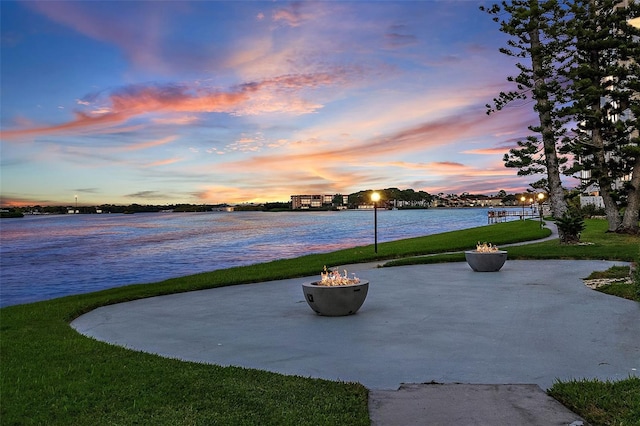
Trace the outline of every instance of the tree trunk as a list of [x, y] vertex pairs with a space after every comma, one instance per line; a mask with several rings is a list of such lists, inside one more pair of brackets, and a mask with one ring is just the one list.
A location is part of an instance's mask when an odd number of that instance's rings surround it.
[[608, 228], [607, 232], [616, 232], [620, 225], [620, 219], [618, 207], [616, 203], [611, 195], [610, 189], [603, 190], [609, 183], [608, 179], [599, 182], [600, 189], [600, 193], [602, 197], [604, 206], [605, 213], [607, 220], [608, 224]]
[[598, 182], [600, 189], [600, 194], [603, 200], [605, 212], [608, 224], [608, 232], [615, 232], [619, 229], [620, 223], [620, 219], [618, 207], [615, 201], [611, 195], [610, 184], [609, 179], [599, 179]]
[[545, 72], [543, 67], [544, 59], [543, 47], [540, 41], [539, 32], [539, 28], [532, 26], [528, 31], [530, 39], [532, 67], [534, 82], [534, 96], [536, 100], [536, 109], [538, 113], [544, 150], [545, 162], [547, 173], [547, 177], [549, 188], [549, 200], [551, 211], [553, 217], [561, 217], [569, 210], [565, 199], [560, 174], [559, 165], [556, 147], [555, 132], [551, 113], [553, 106], [549, 98], [548, 92], [544, 80]]
[[555, 143], [555, 139], [551, 135], [551, 141], [546, 141], [543, 139], [545, 150], [545, 155], [548, 179], [549, 189], [550, 206], [553, 217], [561, 217], [568, 212], [568, 208], [561, 180]]
[[640, 214], [640, 155], [636, 159], [631, 176], [630, 187], [628, 191], [627, 201], [628, 201], [626, 209], [621, 224], [616, 231], [620, 233], [635, 234], [635, 235], [640, 234], [640, 229], [638, 225], [638, 222]]
[[[605, 212], [608, 223], [608, 232], [616, 232], [620, 225], [620, 218], [617, 204], [611, 194], [611, 180], [609, 177], [609, 170], [606, 163], [603, 141], [599, 127], [592, 130], [592, 141], [593, 147], [597, 149], [594, 155], [594, 171], [591, 173], [597, 173], [597, 180], [605, 208]], [[595, 111], [600, 111], [600, 103], [592, 105]]]

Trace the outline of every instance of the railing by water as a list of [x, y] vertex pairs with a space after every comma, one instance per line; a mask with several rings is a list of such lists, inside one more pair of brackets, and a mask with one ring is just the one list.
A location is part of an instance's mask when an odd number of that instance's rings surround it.
[[505, 222], [511, 217], [518, 217], [522, 220], [526, 218], [535, 218], [539, 217], [538, 210], [536, 209], [527, 209], [523, 211], [505, 210], [488, 210], [488, 224], [494, 223]]

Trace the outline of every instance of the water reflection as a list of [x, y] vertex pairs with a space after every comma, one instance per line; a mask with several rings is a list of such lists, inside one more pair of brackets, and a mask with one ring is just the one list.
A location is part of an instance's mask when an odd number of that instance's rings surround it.
[[[18, 219], [3, 219], [0, 231], [0, 264], [1, 268], [0, 307], [87, 292], [129, 284], [154, 282], [169, 278], [213, 270], [358, 246], [373, 244], [373, 219], [371, 211], [344, 211], [340, 212], [284, 212], [280, 213], [236, 212], [134, 214], [37, 216]], [[378, 242], [382, 242], [486, 225], [487, 209], [431, 209], [400, 211], [378, 211]]]

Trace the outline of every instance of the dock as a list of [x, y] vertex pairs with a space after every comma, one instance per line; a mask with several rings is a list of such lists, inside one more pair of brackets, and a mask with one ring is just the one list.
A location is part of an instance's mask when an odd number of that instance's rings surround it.
[[505, 210], [488, 210], [488, 224], [506, 222], [509, 218], [513, 217], [517, 217], [521, 220], [528, 218], [537, 218], [539, 217], [537, 209], [527, 209], [523, 211]]

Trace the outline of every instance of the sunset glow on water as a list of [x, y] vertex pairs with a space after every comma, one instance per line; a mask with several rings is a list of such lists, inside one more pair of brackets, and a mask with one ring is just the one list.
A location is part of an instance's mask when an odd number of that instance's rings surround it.
[[[231, 267], [373, 244], [373, 211], [345, 211], [341, 212], [300, 212], [266, 213], [262, 212], [204, 213], [173, 213], [31, 216], [19, 219], [2, 219], [0, 231], [0, 267], [0, 305], [5, 306], [88, 292], [130, 284], [155, 282], [169, 278]], [[378, 240], [382, 242], [486, 225], [487, 209], [430, 209], [426, 210], [390, 211], [378, 210]]]

